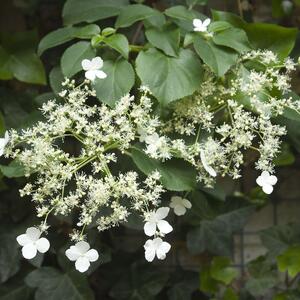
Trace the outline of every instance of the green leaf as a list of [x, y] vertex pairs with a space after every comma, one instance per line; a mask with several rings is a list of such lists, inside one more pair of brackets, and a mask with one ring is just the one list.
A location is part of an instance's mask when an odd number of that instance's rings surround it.
[[175, 21], [179, 26], [187, 31], [192, 31], [193, 29], [193, 22], [192, 22], [194, 18], [199, 18], [203, 20], [207, 17], [202, 14], [196, 11], [191, 9], [187, 9], [185, 6], [179, 5], [177, 6], [173, 6], [165, 10], [165, 15], [174, 19], [175, 19]]
[[160, 28], [150, 28], [146, 30], [145, 34], [149, 42], [155, 47], [165, 52], [165, 54], [169, 55], [170, 56], [177, 56], [179, 49], [180, 36], [180, 32], [178, 28], [171, 25], [166, 25]]
[[122, 55], [123, 55], [124, 58], [128, 59], [129, 51], [129, 44], [126, 36], [122, 34], [115, 34], [105, 38], [103, 41], [106, 44], [110, 47], [114, 49]]
[[0, 169], [3, 175], [9, 178], [13, 178], [22, 177], [25, 175], [25, 172], [23, 167], [18, 161], [14, 160], [8, 166], [2, 165], [0, 165]]
[[225, 257], [214, 257], [211, 266], [210, 271], [212, 278], [225, 284], [226, 285], [230, 284], [238, 275], [238, 273], [237, 269], [229, 266], [231, 266], [231, 262], [229, 258]]
[[94, 57], [95, 57], [95, 50], [92, 48], [90, 43], [82, 41], [75, 44], [66, 49], [61, 58], [61, 68], [63, 75], [69, 78], [76, 74], [77, 73], [82, 70], [82, 68], [81, 63], [83, 59], [90, 59]]
[[23, 282], [19, 283], [14, 281], [13, 283], [6, 284], [0, 286], [0, 300], [30, 300], [32, 295], [31, 290], [30, 288], [26, 286]]
[[3, 115], [0, 110], [0, 135], [4, 135], [5, 133], [5, 124]]
[[86, 1], [78, 0], [67, 0], [64, 6], [63, 11], [63, 16], [64, 24], [68, 25], [73, 24], [84, 22], [90, 23], [95, 21], [104, 19], [118, 15], [122, 7], [128, 4], [128, 0], [84, 0]]
[[[169, 57], [155, 49], [150, 49], [145, 52], [140, 52], [136, 60], [136, 71], [141, 80], [144, 85], [148, 86], [153, 94], [163, 106], [173, 101], [192, 94], [195, 90], [199, 88], [202, 80], [203, 72], [200, 62], [191, 50], [185, 49], [180, 49], [178, 57]], [[155, 77], [153, 73], [153, 72], [155, 72]]]
[[155, 15], [152, 16], [148, 18], [143, 21], [145, 28], [154, 27], [160, 28], [164, 26], [166, 23], [166, 19], [165, 15], [161, 12], [160, 11], [156, 11]]
[[134, 4], [125, 7], [122, 9], [116, 21], [115, 26], [117, 28], [128, 27], [135, 23], [135, 22], [149, 18], [157, 14], [155, 10], [148, 6], [140, 4]]
[[249, 39], [250, 43], [254, 48], [259, 49], [268, 49], [273, 51], [278, 54], [280, 58], [284, 58], [288, 56], [294, 47], [295, 42], [298, 30], [295, 28], [287, 28], [279, 26], [274, 24], [254, 23], [248, 23], [244, 21], [239, 17], [231, 13], [218, 11], [213, 11], [213, 17], [214, 21], [225, 21], [230, 23], [234, 26], [242, 29], [246, 32]]
[[292, 165], [295, 161], [295, 157], [290, 148], [290, 145], [287, 143], [282, 143], [280, 151], [280, 153], [276, 158], [273, 163], [277, 166], [285, 166]]
[[211, 277], [210, 271], [210, 267], [208, 265], [201, 267], [200, 278], [200, 290], [206, 292], [212, 293], [216, 293], [218, 290], [218, 282]]
[[64, 80], [64, 76], [62, 73], [60, 66], [56, 66], [50, 71], [49, 78], [49, 82], [52, 89], [55, 94], [59, 94], [63, 89], [62, 83]]
[[198, 227], [189, 231], [187, 235], [187, 244], [189, 251], [193, 254], [200, 254], [206, 250], [214, 254], [230, 256], [231, 254], [231, 240], [233, 233], [234, 233], [242, 229], [246, 223], [249, 216], [253, 213], [254, 209], [253, 207], [244, 207], [224, 214], [217, 217], [213, 220], [203, 220]]
[[214, 21], [216, 22], [212, 22], [209, 26], [209, 31], [212, 32], [220, 32], [225, 30], [228, 29], [232, 28], [232, 25], [230, 23], [223, 21]]
[[124, 299], [127, 300], [149, 299], [154, 300], [156, 295], [162, 290], [166, 283], [168, 279], [168, 275], [169, 274], [157, 271], [157, 269], [150, 266], [142, 265], [138, 265], [134, 263], [125, 273], [123, 277], [115, 284], [110, 292], [110, 296], [115, 299], [120, 300]]
[[283, 253], [283, 254], [277, 257], [277, 261], [278, 267], [281, 272], [288, 272], [289, 276], [293, 279], [299, 272], [300, 274], [300, 246], [294, 246], [289, 248]]
[[19, 271], [20, 267], [20, 260], [21, 258], [18, 245], [16, 241], [16, 236], [13, 231], [12, 233], [6, 226], [6, 232], [4, 232], [0, 233], [0, 237], [1, 241], [0, 246], [0, 283], [2, 283], [6, 281], [13, 276]]
[[272, 273], [270, 274], [266, 274], [262, 277], [256, 278], [250, 277], [247, 281], [245, 286], [246, 290], [250, 293], [255, 297], [264, 296], [267, 292], [267, 291], [271, 289], [279, 284], [279, 280], [278, 279], [277, 274]]
[[100, 29], [98, 25], [94, 24], [90, 24], [83, 27], [70, 27], [60, 28], [56, 30], [51, 32], [44, 37], [42, 39], [39, 44], [38, 49], [38, 55], [42, 55], [44, 51], [45, 51], [50, 48], [63, 44], [75, 38], [86, 39], [90, 39], [91, 37], [100, 33]]
[[228, 287], [230, 288], [227, 288], [223, 296], [223, 300], [237, 300], [239, 299], [237, 294], [236, 293], [233, 289], [234, 288]]
[[206, 5], [208, 1], [209, 0], [186, 0], [187, 5], [191, 7], [191, 6], [198, 5]]
[[29, 50], [23, 51], [21, 50], [11, 54], [9, 63], [10, 69], [14, 77], [19, 80], [27, 83], [40, 84], [46, 84], [46, 79], [45, 72], [42, 63], [37, 55]]
[[300, 228], [299, 223], [294, 223], [294, 224], [274, 226], [264, 230], [259, 233], [262, 243], [268, 250], [268, 255], [274, 258], [279, 255], [284, 251], [290, 246], [300, 241]]
[[240, 53], [245, 52], [251, 50], [251, 47], [248, 38], [246, 34], [243, 30], [236, 28], [230, 28], [219, 32], [218, 33], [213, 35], [213, 42], [218, 45], [223, 46], [225, 46], [233, 49]]
[[71, 272], [63, 273], [51, 267], [43, 267], [32, 272], [26, 277], [25, 281], [28, 286], [38, 289], [35, 294], [35, 299], [40, 299], [55, 300], [59, 299], [68, 300], [90, 300], [94, 299], [93, 293], [88, 284], [88, 282], [85, 276], [74, 270]]
[[223, 76], [230, 68], [230, 67], [236, 63], [238, 56], [236, 52], [226, 47], [218, 46], [208, 40], [208, 42], [200, 37], [194, 40], [194, 47], [197, 53], [206, 65], [207, 64], [214, 73], [219, 76]]
[[9, 53], [1, 46], [0, 47], [0, 79], [3, 80], [8, 80], [13, 78], [13, 75], [10, 69], [9, 63], [10, 57]]
[[156, 170], [161, 174], [161, 181], [164, 186], [169, 190], [174, 191], [189, 191], [194, 189], [196, 185], [196, 173], [194, 169], [188, 164], [181, 160], [174, 159], [163, 162], [158, 161], [148, 157], [142, 150], [132, 149], [132, 158], [134, 162], [141, 171], [147, 175], [152, 172]]
[[185, 271], [181, 270], [180, 271], [180, 279], [173, 283], [167, 293], [168, 295], [168, 299], [171, 300], [186, 300], [191, 299], [193, 292], [195, 292], [199, 287], [199, 276], [198, 272]]
[[111, 106], [113, 106], [120, 98], [129, 93], [135, 81], [135, 76], [134, 71], [130, 63], [123, 59], [119, 59], [115, 61], [104, 61], [103, 71], [108, 75], [105, 79], [96, 79], [94, 83], [94, 87], [96, 91], [98, 99]]

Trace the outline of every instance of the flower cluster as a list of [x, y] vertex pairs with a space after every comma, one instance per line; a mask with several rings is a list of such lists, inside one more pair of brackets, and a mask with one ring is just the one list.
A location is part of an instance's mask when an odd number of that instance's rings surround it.
[[[137, 96], [124, 95], [112, 108], [104, 104], [92, 105], [95, 91], [91, 89], [89, 83], [97, 78], [104, 79], [107, 75], [102, 71], [103, 61], [98, 57], [91, 60], [83, 60], [82, 64], [87, 80], [77, 87], [74, 80], [66, 79], [60, 101], [52, 100], [44, 104], [41, 109], [45, 120], [38, 122], [35, 126], [20, 131], [10, 130], [0, 142], [0, 155], [14, 159], [23, 165], [26, 176], [33, 178], [20, 192], [21, 196], [30, 196], [36, 207], [38, 217], [43, 218], [40, 228], [29, 228], [25, 234], [18, 236], [17, 241], [22, 247], [23, 256], [29, 260], [39, 252], [44, 253], [51, 247], [47, 238], [40, 238], [41, 234], [48, 229], [47, 219], [50, 214], [67, 216], [74, 212], [78, 217], [77, 225], [80, 229], [73, 232], [71, 239], [76, 243], [66, 251], [66, 256], [74, 262], [77, 270], [84, 273], [99, 256], [98, 252], [85, 241], [85, 229], [92, 224], [97, 225], [99, 232], [126, 222], [130, 213], [139, 214], [145, 220], [144, 231], [149, 238], [144, 245], [146, 261], [151, 261], [155, 258], [164, 259], [172, 246], [162, 239], [174, 229], [165, 219], [172, 207], [176, 215], [181, 216], [192, 206], [187, 199], [177, 196], [172, 197], [169, 207], [162, 206], [161, 196], [164, 191], [161, 181], [161, 174], [156, 170], [143, 177], [136, 172], [125, 167], [120, 171], [123, 156], [132, 156], [131, 149], [141, 151], [149, 157], [163, 162], [175, 158], [184, 160], [194, 167], [198, 173], [197, 180], [209, 186], [213, 185], [217, 176], [230, 176], [235, 179], [240, 177], [246, 151], [254, 151], [259, 154], [255, 165], [262, 173], [257, 180], [257, 184], [269, 195], [277, 181], [277, 177], [271, 174], [275, 171], [273, 162], [280, 150], [281, 138], [286, 132], [284, 127], [273, 123], [272, 117], [283, 114], [287, 107], [299, 112], [300, 103], [289, 97], [290, 81], [289, 73], [296, 67], [289, 58], [283, 62], [271, 51], [252, 51], [242, 55], [227, 81], [223, 83], [207, 69], [201, 87], [193, 95], [177, 101], [170, 108], [170, 118], [167, 120], [160, 118], [155, 109], [155, 101], [147, 87], [141, 87]], [[210, 20], [194, 20], [195, 31], [202, 33], [207, 32]], [[251, 66], [260, 65], [259, 71]], [[257, 63], [248, 65], [252, 60]]]

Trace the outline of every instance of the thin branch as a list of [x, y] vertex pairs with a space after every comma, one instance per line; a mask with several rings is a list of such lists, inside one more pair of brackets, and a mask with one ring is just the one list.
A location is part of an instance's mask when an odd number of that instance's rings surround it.
[[136, 30], [134, 34], [132, 39], [131, 44], [135, 44], [138, 38], [143, 27], [143, 22], [141, 21], [138, 25]]
[[244, 18], [242, 5], [241, 0], [237, 0], [238, 8], [240, 16], [242, 19]]

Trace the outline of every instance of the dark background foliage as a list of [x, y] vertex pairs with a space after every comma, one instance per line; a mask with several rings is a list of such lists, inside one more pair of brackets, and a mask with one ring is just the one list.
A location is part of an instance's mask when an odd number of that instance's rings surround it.
[[[300, 291], [297, 277], [300, 271], [300, 227], [296, 223], [271, 227], [260, 233], [261, 240], [267, 250], [266, 254], [240, 269], [234, 267], [233, 248], [233, 236], [242, 230], [249, 217], [271, 203], [279, 204], [291, 196], [299, 199], [299, 155], [300, 145], [299, 128], [290, 123], [291, 137], [284, 145], [283, 154], [277, 161], [279, 176], [283, 183], [268, 200], [254, 185], [256, 173], [250, 170], [251, 156], [243, 171], [244, 177], [240, 182], [234, 183], [226, 179], [219, 182], [214, 190], [198, 190], [188, 194], [194, 208], [182, 219], [172, 219], [175, 229], [171, 236], [172, 251], [166, 261], [151, 264], [145, 263], [143, 249], [144, 237], [140, 221], [132, 217], [127, 225], [99, 234], [94, 227], [89, 230], [89, 239], [94, 248], [100, 250], [100, 258], [85, 275], [79, 274], [64, 255], [73, 219], [53, 217], [49, 220], [52, 226], [49, 238], [52, 242], [51, 251], [28, 262], [22, 259], [15, 238], [32, 224], [37, 224], [34, 208], [28, 199], [20, 199], [18, 190], [25, 182], [20, 167], [2, 159], [0, 167], [0, 300], [53, 299], [74, 300], [107, 299], [164, 299], [177, 300], [200, 299], [272, 299], [277, 300], [300, 299]], [[60, 90], [60, 82], [63, 77], [57, 65], [70, 42], [52, 49], [39, 56], [36, 49], [42, 37], [63, 26], [61, 15], [65, 0], [1, 0], [0, 7], [0, 132], [2, 135], [6, 128], [26, 128], [40, 118], [38, 107]], [[283, 10], [282, 0], [264, 1], [247, 1], [187, 0], [188, 5], [197, 4], [195, 9], [210, 16], [210, 8], [241, 14], [248, 21], [276, 23], [288, 27], [298, 27], [300, 23], [300, 1], [291, 1], [292, 5]], [[179, 0], [149, 0], [135, 2], [143, 3], [162, 11], [169, 7], [187, 3]], [[132, 45], [140, 41], [138, 23], [126, 33]], [[98, 22], [101, 28], [114, 25], [112, 19]], [[297, 59], [300, 49], [299, 38], [291, 55]], [[299, 91], [298, 74], [294, 73], [294, 89]], [[88, 18], [79, 12], [79, 18]], [[72, 33], [76, 37], [85, 33]], [[44, 52], [40, 44], [39, 53]], [[68, 73], [74, 70], [64, 70]], [[171, 192], [165, 198], [170, 198]]]

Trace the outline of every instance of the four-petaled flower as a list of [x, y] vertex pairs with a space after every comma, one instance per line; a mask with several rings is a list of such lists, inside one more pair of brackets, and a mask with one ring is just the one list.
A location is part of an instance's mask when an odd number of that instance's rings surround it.
[[23, 247], [22, 249], [22, 253], [23, 257], [27, 259], [31, 259], [35, 257], [37, 253], [37, 251], [41, 253], [46, 253], [49, 249], [50, 245], [49, 241], [45, 238], [40, 238], [41, 232], [38, 228], [31, 227], [27, 229], [25, 234], [21, 234], [16, 238], [18, 243]]
[[273, 175], [270, 175], [270, 173], [266, 171], [263, 171], [260, 176], [256, 179], [257, 184], [262, 187], [263, 192], [267, 194], [271, 194], [273, 191], [273, 184], [274, 186], [277, 182], [277, 177]]
[[153, 211], [147, 216], [145, 225], [144, 226], [144, 231], [147, 236], [151, 236], [155, 235], [157, 228], [158, 228], [161, 234], [166, 234], [170, 233], [173, 229], [172, 227], [167, 221], [163, 220], [163, 219], [167, 217], [168, 214], [170, 209], [167, 207], [162, 207], [158, 209], [157, 208], [157, 212]]
[[192, 206], [191, 202], [188, 200], [178, 196], [174, 196], [171, 198], [171, 202], [169, 206], [174, 209], [174, 213], [178, 216], [184, 215], [186, 212], [186, 210], [191, 208]]
[[4, 152], [5, 147], [8, 143], [9, 141], [9, 134], [7, 130], [5, 133], [5, 134], [4, 138], [0, 138], [0, 156], [2, 156]]
[[98, 252], [94, 249], [90, 249], [90, 245], [86, 242], [85, 241], [81, 241], [67, 249], [65, 253], [69, 260], [74, 261], [75, 261], [75, 269], [82, 273], [86, 271], [87, 271], [90, 266], [90, 262], [94, 262], [98, 260], [99, 256]]
[[147, 240], [145, 244], [144, 245], [145, 253], [145, 257], [148, 262], [152, 262], [154, 260], [155, 256], [156, 255], [158, 259], [162, 260], [166, 258], [166, 253], [170, 252], [171, 246], [169, 243], [163, 241], [161, 238], [157, 237], [152, 240], [151, 239]]
[[201, 32], [207, 32], [208, 27], [211, 22], [211, 20], [212, 19], [208, 18], [203, 21], [203, 22], [199, 19], [194, 19], [193, 22], [194, 27], [194, 31]]
[[212, 177], [216, 177], [217, 175], [216, 171], [209, 165], [206, 158], [205, 153], [202, 149], [200, 152], [201, 163], [202, 162], [204, 168]]
[[107, 74], [101, 70], [100, 70], [103, 66], [103, 61], [100, 57], [96, 57], [91, 60], [86, 59], [82, 60], [82, 69], [86, 71], [85, 73], [85, 77], [90, 80], [93, 81], [94, 81], [96, 77], [102, 79], [106, 78], [107, 76]]

